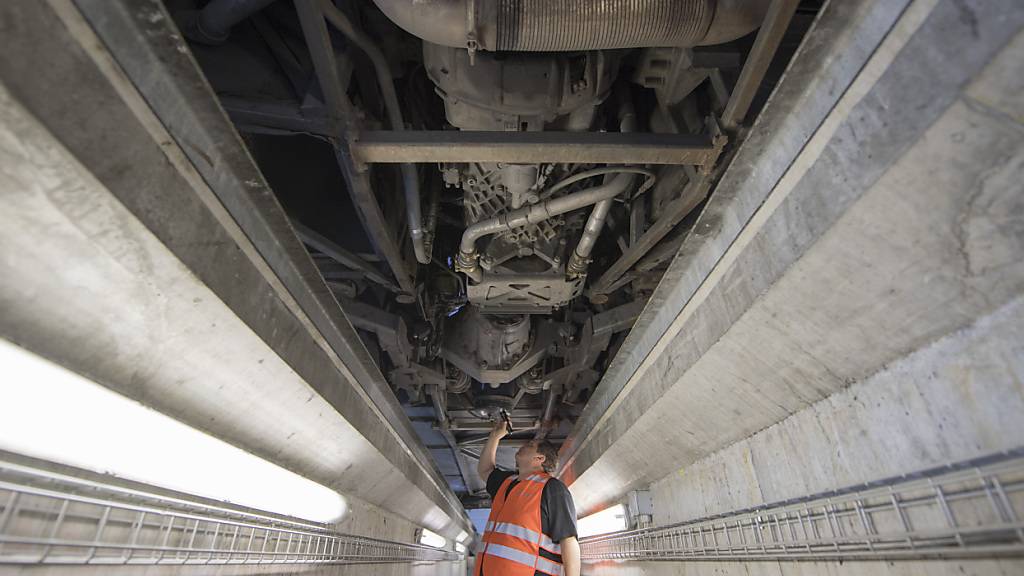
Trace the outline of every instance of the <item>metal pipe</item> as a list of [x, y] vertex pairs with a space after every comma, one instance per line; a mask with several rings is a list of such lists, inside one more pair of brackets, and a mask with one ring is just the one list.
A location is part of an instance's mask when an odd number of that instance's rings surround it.
[[[585, 275], [590, 261], [590, 255], [603, 228], [608, 214], [612, 206], [612, 199], [607, 199], [600, 202], [595, 205], [585, 225], [580, 239], [567, 265], [566, 272], [571, 279]], [[620, 112], [620, 132], [633, 132], [636, 127], [636, 115], [632, 103], [626, 98], [623, 102]], [[632, 184], [633, 178], [629, 174], [627, 187]]]
[[552, 384], [548, 391], [543, 410], [540, 425], [535, 435], [535, 439], [540, 440], [544, 440], [551, 432], [554, 426], [554, 415], [558, 397], [560, 393], [560, 385]]
[[575, 174], [564, 179], [544, 190], [540, 196], [543, 200], [551, 196], [555, 192], [583, 180], [596, 176], [624, 173], [645, 175], [647, 179], [638, 192], [637, 195], [641, 194], [651, 187], [656, 180], [656, 175], [652, 171], [647, 169], [624, 166], [610, 166], [608, 167], [591, 169]]
[[423, 223], [424, 231], [424, 249], [428, 257], [433, 261], [437, 261], [432, 256], [432, 245], [439, 216], [441, 188], [436, 182], [431, 187], [430, 195]]
[[[590, 255], [603, 227], [612, 205], [613, 200], [603, 200], [595, 205], [584, 227], [582, 235], [567, 265], [566, 271], [567, 277], [574, 278], [584, 276], [590, 261]], [[630, 184], [633, 178], [630, 177]]]
[[[328, 0], [320, 0], [320, 7], [327, 21], [345, 36], [353, 44], [366, 53], [374, 67], [383, 98], [390, 126], [393, 131], [404, 131], [405, 127], [389, 64], [384, 54], [371, 38], [353, 25], [349, 18]], [[417, 261], [422, 264], [429, 264], [431, 260], [428, 248], [429, 242], [423, 223], [418, 175], [416, 164], [404, 163], [400, 167], [402, 176], [409, 232]]]
[[606, 200], [611, 199], [625, 191], [632, 181], [632, 176], [627, 173], [615, 176], [610, 182], [579, 192], [512, 211], [471, 225], [464, 232], [456, 262], [456, 268], [476, 280], [479, 276], [478, 263], [478, 256], [475, 245], [480, 238], [531, 224], [538, 223], [562, 214]]
[[631, 176], [619, 174], [608, 183], [579, 192], [512, 211], [474, 224], [467, 228], [463, 235], [460, 248], [463, 253], [471, 254], [475, 253], [475, 244], [480, 238], [531, 224], [535, 224], [565, 213], [594, 204], [603, 200], [614, 197], [623, 191]]
[[177, 15], [176, 19], [186, 37], [195, 42], [211, 45], [218, 45], [224, 43], [227, 39], [233, 26], [269, 5], [275, 0], [213, 0], [200, 10], [187, 11]]

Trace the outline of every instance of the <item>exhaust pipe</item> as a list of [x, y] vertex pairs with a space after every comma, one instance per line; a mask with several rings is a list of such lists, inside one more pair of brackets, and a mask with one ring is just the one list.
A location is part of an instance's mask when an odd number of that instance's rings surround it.
[[[612, 206], [613, 200], [607, 199], [599, 202], [595, 205], [584, 227], [583, 233], [568, 262], [566, 270], [568, 277], [575, 278], [585, 276], [590, 260], [590, 255], [604, 226], [608, 214]], [[628, 93], [622, 90], [623, 102], [619, 114], [621, 132], [633, 132], [636, 128], [636, 114], [632, 104], [628, 99]], [[632, 183], [631, 175], [627, 187]]]
[[602, 185], [536, 204], [531, 205], [480, 221], [468, 227], [463, 234], [459, 252], [456, 257], [456, 270], [464, 273], [478, 283], [482, 277], [479, 267], [479, 254], [476, 249], [476, 242], [481, 238], [543, 221], [606, 200], [611, 200], [626, 190], [633, 180], [629, 171], [644, 171], [636, 169], [623, 169], [621, 173]]
[[380, 10], [398, 26], [425, 41], [446, 46], [495, 51], [564, 51], [652, 47], [687, 47], [725, 43], [743, 36], [758, 28], [766, 14], [770, 0], [374, 0]]

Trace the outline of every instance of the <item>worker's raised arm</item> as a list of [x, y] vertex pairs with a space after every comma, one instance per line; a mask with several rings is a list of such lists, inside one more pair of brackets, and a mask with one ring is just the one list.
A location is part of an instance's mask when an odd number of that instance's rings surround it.
[[560, 542], [564, 572], [564, 576], [580, 576], [581, 566], [581, 552], [577, 537], [573, 536], [562, 539]]
[[487, 442], [481, 454], [478, 464], [478, 476], [486, 483], [489, 476], [495, 467], [497, 446], [500, 441], [507, 433], [506, 424], [500, 419], [498, 419], [491, 431]]

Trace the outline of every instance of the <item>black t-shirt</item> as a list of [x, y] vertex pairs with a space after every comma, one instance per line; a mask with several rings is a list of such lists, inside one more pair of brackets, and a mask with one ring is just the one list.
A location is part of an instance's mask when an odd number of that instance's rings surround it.
[[[567, 537], [577, 536], [576, 513], [572, 497], [565, 484], [558, 479], [552, 478], [545, 484], [542, 495], [541, 510], [542, 532], [556, 543]], [[502, 470], [495, 468], [488, 477], [486, 490], [494, 500], [502, 484], [508, 477], [515, 475], [515, 472]], [[509, 487], [509, 491], [517, 484], [519, 480], [514, 480]]]

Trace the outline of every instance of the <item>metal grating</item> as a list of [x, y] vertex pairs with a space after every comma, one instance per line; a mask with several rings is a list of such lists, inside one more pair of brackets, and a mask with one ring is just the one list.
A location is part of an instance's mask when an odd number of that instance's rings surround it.
[[999, 456], [887, 480], [832, 493], [666, 526], [634, 530], [581, 539], [583, 561], [657, 561], [754, 559], [794, 560], [819, 559], [966, 557], [1024, 555], [1024, 453], [1017, 451]]
[[60, 474], [29, 466], [0, 461], [0, 564], [129, 564], [133, 565], [304, 564], [336, 564], [456, 561], [464, 555], [421, 545], [338, 533], [326, 525], [232, 506], [203, 503], [185, 498], [173, 498], [150, 492]]

